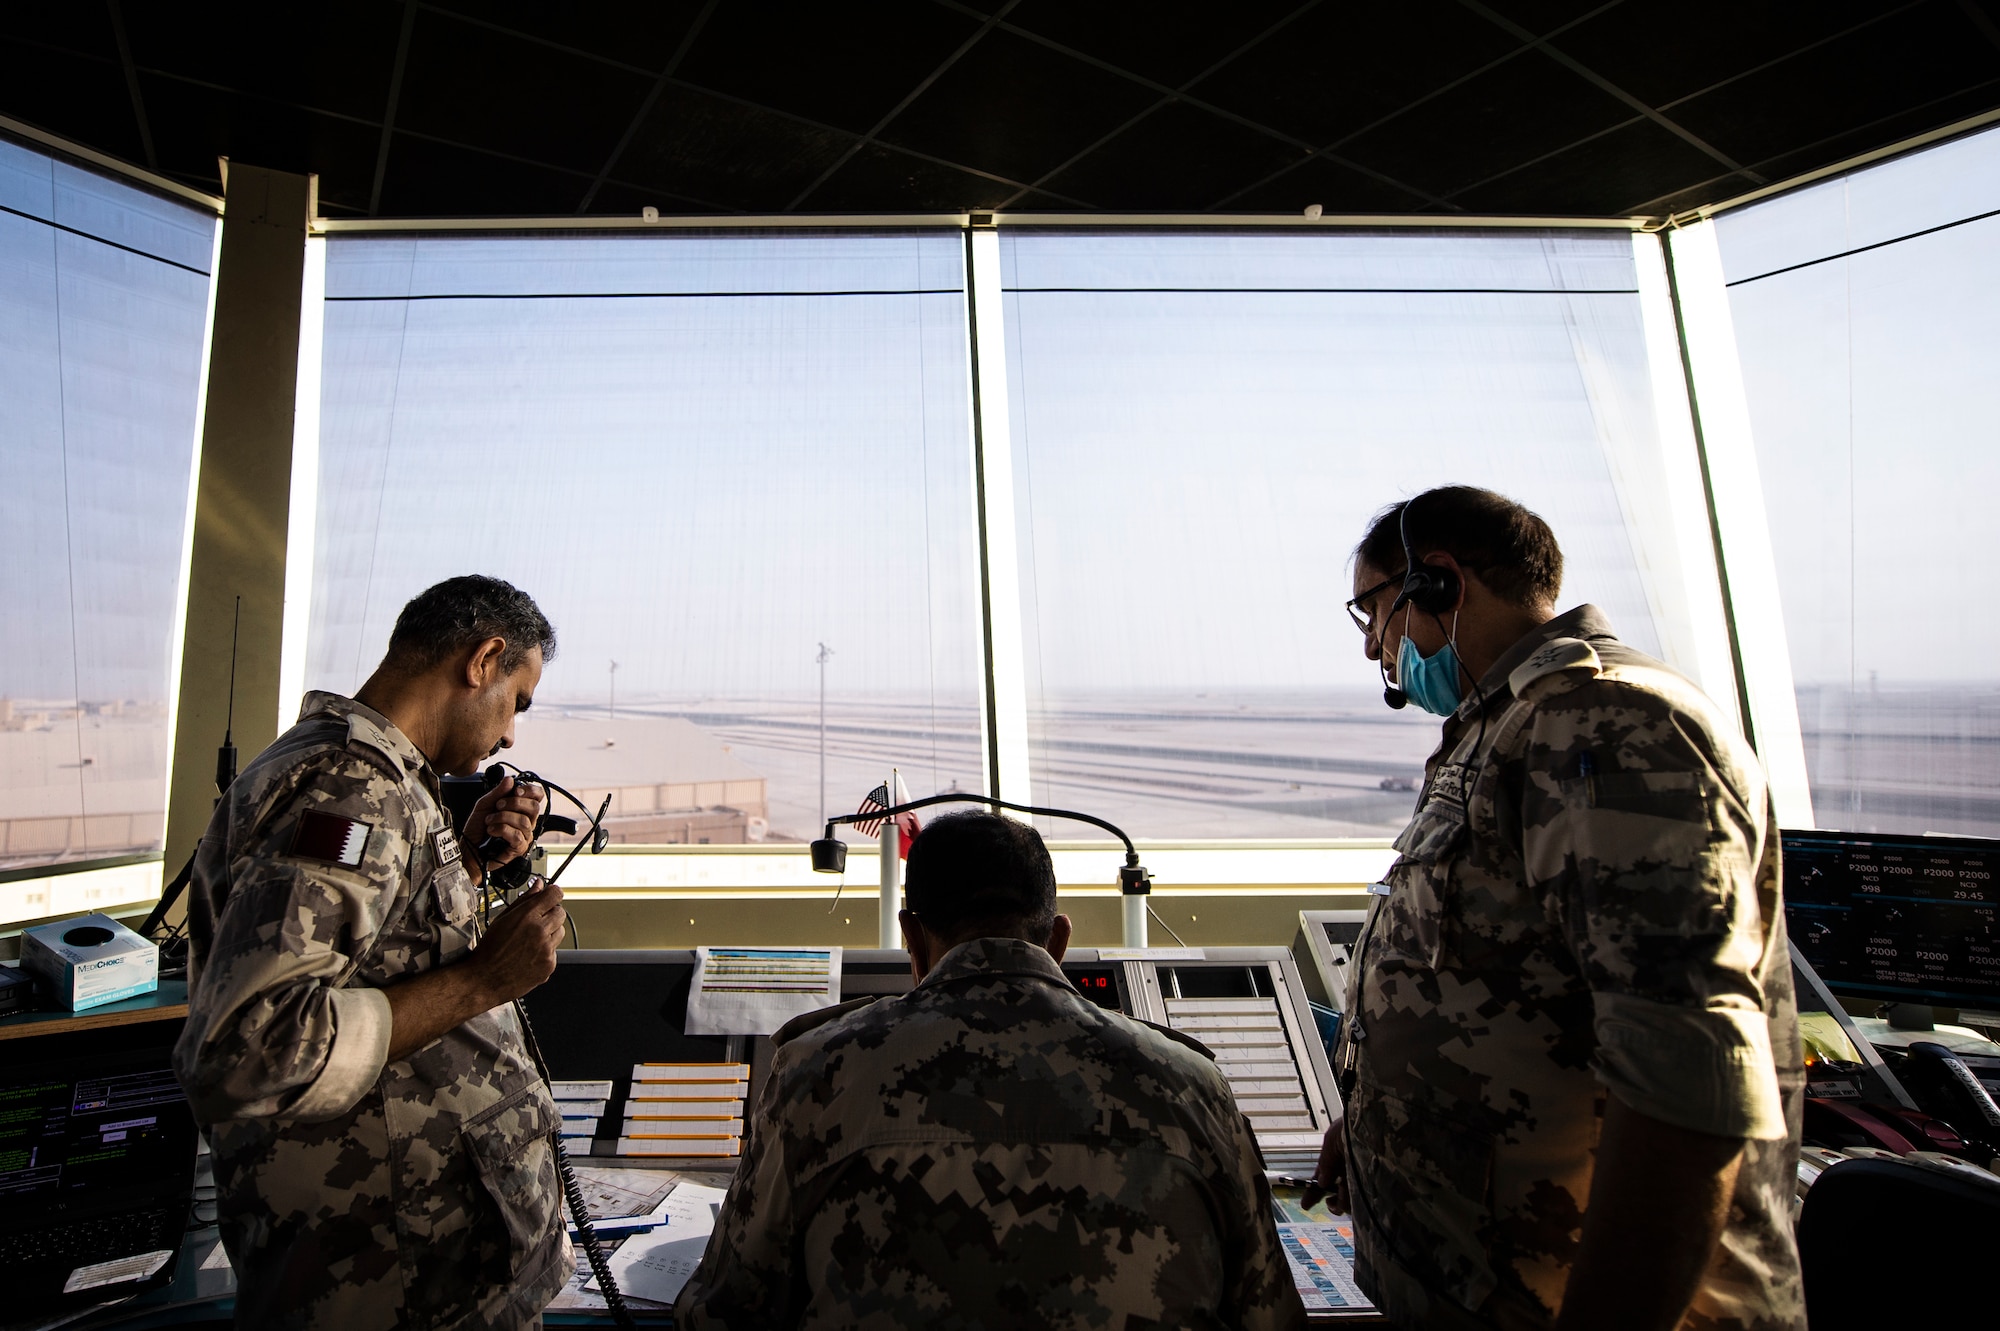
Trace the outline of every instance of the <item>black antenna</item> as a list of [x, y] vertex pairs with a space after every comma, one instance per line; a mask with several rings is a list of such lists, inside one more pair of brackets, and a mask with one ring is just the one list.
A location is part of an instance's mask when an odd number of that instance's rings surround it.
[[218, 749], [215, 780], [219, 796], [225, 793], [237, 775], [238, 751], [233, 742], [233, 705], [240, 625], [241, 594], [235, 598], [235, 603], [225, 737]]
[[[241, 595], [235, 598], [229, 686], [224, 740], [218, 748], [215, 779], [218, 792], [217, 805], [237, 776], [238, 751], [233, 742], [233, 704], [240, 624]], [[140, 927], [141, 936], [160, 939], [164, 943], [174, 943], [179, 929], [162, 931], [169, 911], [190, 883], [196, 856], [191, 854], [187, 862], [171, 882], [166, 884], [160, 900]]]

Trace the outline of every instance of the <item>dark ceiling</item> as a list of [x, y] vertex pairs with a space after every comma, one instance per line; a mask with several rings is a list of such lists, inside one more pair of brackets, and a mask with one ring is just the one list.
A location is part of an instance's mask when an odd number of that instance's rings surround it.
[[218, 190], [216, 157], [318, 174], [324, 214], [414, 217], [666, 213], [1031, 211], [1406, 212], [1566, 215], [1656, 214], [1720, 200], [2000, 106], [2000, 0], [1371, 0], [663, 0], [645, 5], [543, 0], [341, 0], [336, 4], [174, 4], [153, 0], [74, 0], [0, 8], [0, 113], [205, 189]]

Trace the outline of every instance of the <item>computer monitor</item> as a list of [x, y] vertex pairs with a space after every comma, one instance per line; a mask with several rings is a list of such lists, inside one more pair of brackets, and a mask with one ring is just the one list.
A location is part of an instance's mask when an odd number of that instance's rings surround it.
[[2000, 1009], [2000, 887], [1994, 880], [2000, 865], [2000, 841], [1977, 838], [1813, 831], [1783, 831], [1782, 838], [1787, 929], [1792, 940], [1830, 990], [1838, 994], [1887, 1001], [1985, 1010]]
[[176, 1020], [11, 1039], [0, 1043], [0, 1291], [0, 1303], [15, 1316], [66, 1305], [121, 1297], [168, 1283], [186, 1226], [196, 1170], [197, 1128], [171, 1066], [172, 1043], [182, 1024]]
[[1337, 1011], [1344, 1008], [1348, 974], [1368, 913], [1365, 909], [1300, 911], [1300, 930], [1293, 940], [1292, 951], [1308, 995], [1312, 1000]]

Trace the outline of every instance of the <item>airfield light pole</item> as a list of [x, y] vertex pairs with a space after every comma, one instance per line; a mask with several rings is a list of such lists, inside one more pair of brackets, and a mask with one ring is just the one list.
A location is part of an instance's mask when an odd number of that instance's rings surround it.
[[819, 821], [824, 822], [826, 815], [826, 666], [834, 652], [822, 641], [815, 659], [819, 669]]
[[615, 674], [620, 665], [612, 659], [609, 663], [609, 719], [615, 721]]

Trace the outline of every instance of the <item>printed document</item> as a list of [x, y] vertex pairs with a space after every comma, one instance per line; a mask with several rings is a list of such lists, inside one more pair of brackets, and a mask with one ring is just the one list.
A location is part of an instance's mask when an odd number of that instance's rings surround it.
[[842, 948], [723, 948], [697, 947], [697, 966], [690, 990], [685, 1027], [687, 1035], [771, 1035], [789, 1019], [839, 1002]]

